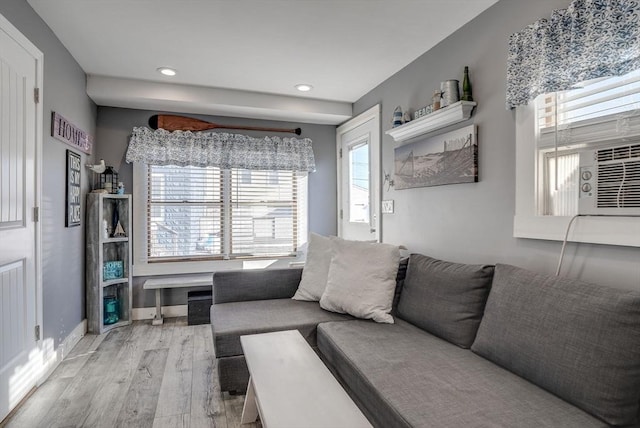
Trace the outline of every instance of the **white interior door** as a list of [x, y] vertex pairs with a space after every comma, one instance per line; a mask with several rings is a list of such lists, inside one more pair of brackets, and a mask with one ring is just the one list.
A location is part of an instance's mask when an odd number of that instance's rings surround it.
[[380, 123], [379, 106], [378, 105], [340, 126], [337, 131], [338, 165], [338, 235], [344, 239], [380, 241], [380, 160], [381, 156], [380, 145]]
[[42, 362], [38, 360], [38, 343], [35, 336], [36, 315], [36, 228], [33, 215], [36, 204], [36, 157], [37, 153], [35, 88], [38, 62], [14, 37], [15, 29], [0, 16], [0, 97], [0, 421], [35, 386]]

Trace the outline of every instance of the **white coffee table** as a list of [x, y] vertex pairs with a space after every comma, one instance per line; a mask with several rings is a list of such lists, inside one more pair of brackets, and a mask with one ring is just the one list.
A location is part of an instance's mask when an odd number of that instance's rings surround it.
[[331, 373], [297, 330], [241, 336], [241, 343], [250, 373], [250, 378], [241, 421], [244, 424], [256, 421], [259, 413], [263, 428], [347, 428], [370, 427], [372, 426]]

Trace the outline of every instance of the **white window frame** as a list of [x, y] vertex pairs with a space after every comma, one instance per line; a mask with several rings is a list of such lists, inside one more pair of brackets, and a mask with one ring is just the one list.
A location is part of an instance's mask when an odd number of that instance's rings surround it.
[[[547, 216], [539, 215], [536, 203], [542, 192], [538, 185], [536, 170], [540, 168], [538, 154], [536, 149], [535, 126], [535, 106], [533, 102], [528, 105], [516, 107], [516, 203], [514, 221], [514, 237], [559, 241], [563, 241], [572, 216]], [[574, 242], [640, 247], [640, 218], [634, 217], [622, 217], [589, 216], [576, 218], [570, 230], [568, 240]]]
[[[301, 260], [303, 255], [300, 250], [297, 257], [272, 257], [252, 259], [212, 260], [159, 262], [148, 263], [146, 241], [147, 222], [146, 209], [148, 196], [147, 183], [148, 168], [145, 164], [133, 163], [133, 190], [132, 194], [133, 206], [133, 276], [171, 275], [176, 274], [211, 273], [216, 271], [240, 269], [253, 269], [271, 267], [286, 267]], [[309, 213], [308, 204], [308, 178], [307, 181], [307, 196], [304, 201], [306, 205], [307, 218], [304, 222], [308, 225], [308, 217]]]

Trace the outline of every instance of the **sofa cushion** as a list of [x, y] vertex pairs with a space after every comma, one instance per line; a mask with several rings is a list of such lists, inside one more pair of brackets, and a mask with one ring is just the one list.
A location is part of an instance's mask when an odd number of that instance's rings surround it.
[[392, 306], [400, 258], [399, 247], [387, 244], [337, 239], [334, 243], [334, 251], [329, 270], [326, 289], [320, 301], [320, 306], [327, 310], [340, 313], [347, 313], [359, 318], [372, 319], [377, 322], [393, 323], [393, 318], [390, 314]]
[[220, 391], [232, 391], [237, 394], [246, 394], [248, 383], [250, 375], [244, 355], [218, 358], [214, 364], [217, 368], [218, 381], [220, 386]]
[[391, 314], [395, 315], [397, 311], [397, 307], [399, 303], [402, 290], [404, 286], [404, 282], [406, 278], [406, 273], [407, 273], [409, 257], [403, 257], [400, 261], [396, 278], [396, 283], [394, 291], [394, 295], [392, 303], [392, 310]]
[[213, 273], [212, 299], [214, 304], [245, 301], [289, 298], [293, 296], [299, 285], [303, 269], [296, 267], [291, 268], [242, 269], [219, 271]]
[[398, 307], [397, 316], [435, 335], [464, 348], [470, 347], [473, 342], [481, 319], [492, 282], [494, 267], [487, 265], [472, 265], [455, 263], [439, 260], [419, 254], [411, 254], [408, 269]]
[[211, 305], [211, 322], [215, 354], [217, 358], [232, 356], [243, 355], [240, 339], [241, 335], [296, 329], [302, 334], [312, 347], [316, 347], [316, 327], [319, 322], [349, 320], [353, 318], [346, 315], [338, 314], [326, 311], [320, 308], [317, 302], [298, 301], [288, 298], [257, 301], [235, 302]]
[[527, 381], [466, 350], [436, 337], [399, 319], [393, 325], [359, 321], [343, 323], [325, 323], [318, 326], [318, 346], [324, 360], [334, 372], [374, 426], [389, 427], [517, 427], [521, 428], [532, 427], [605, 427], [604, 423]]
[[324, 292], [326, 287], [329, 269], [333, 252], [333, 242], [332, 238], [312, 233], [310, 233], [309, 242], [306, 260], [298, 290], [297, 290], [292, 299], [308, 301], [319, 301]]
[[611, 424], [622, 425], [636, 422], [639, 410], [640, 394], [640, 293], [604, 287], [575, 280], [539, 274], [508, 265], [497, 265], [493, 285], [476, 339], [472, 347], [473, 351], [540, 386]]

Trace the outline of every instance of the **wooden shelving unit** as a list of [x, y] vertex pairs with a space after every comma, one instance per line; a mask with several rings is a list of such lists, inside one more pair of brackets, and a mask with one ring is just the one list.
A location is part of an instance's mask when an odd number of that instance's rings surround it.
[[[132, 259], [131, 234], [131, 195], [99, 194], [91, 193], [87, 195], [86, 258], [86, 302], [88, 329], [90, 333], [101, 334], [111, 329], [131, 323], [132, 303], [132, 274], [131, 263]], [[118, 320], [110, 324], [105, 324], [104, 314], [105, 308], [104, 302], [106, 297], [114, 296], [118, 302]], [[123, 261], [123, 276], [119, 278], [104, 280], [104, 263], [110, 261]], [[112, 223], [115, 209], [118, 211], [119, 220], [127, 237], [112, 237], [113, 229]], [[103, 223], [105, 219], [109, 227], [109, 235], [105, 237]]]

